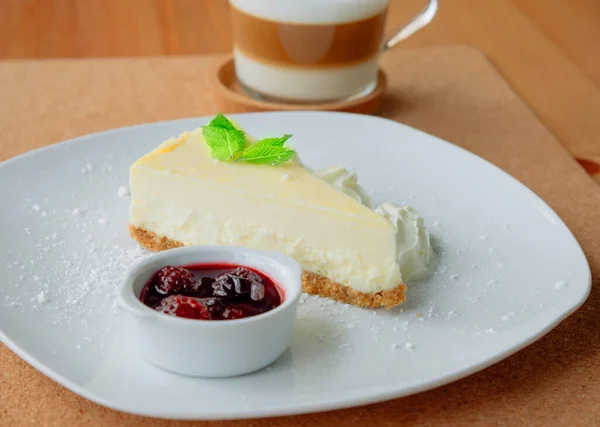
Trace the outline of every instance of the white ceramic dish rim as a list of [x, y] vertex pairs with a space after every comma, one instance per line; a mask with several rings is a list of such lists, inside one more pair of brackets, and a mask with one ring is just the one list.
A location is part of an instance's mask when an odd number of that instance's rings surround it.
[[[590, 268], [586, 261], [586, 289], [572, 303], [570, 307], [564, 310], [548, 310], [543, 319], [537, 318], [529, 322], [520, 329], [520, 337], [526, 336], [518, 340], [511, 339], [512, 334], [506, 334], [500, 343], [495, 343], [499, 350], [495, 355], [486, 358], [463, 369], [459, 369], [442, 377], [406, 386], [400, 390], [394, 386], [380, 387], [375, 391], [363, 388], [350, 397], [346, 395], [343, 399], [333, 397], [310, 405], [302, 404], [285, 408], [271, 409], [267, 415], [261, 410], [246, 409], [238, 411], [233, 416], [224, 416], [221, 411], [204, 412], [200, 418], [194, 411], [180, 411], [176, 413], [166, 413], [160, 410], [139, 412], [99, 397], [65, 377], [52, 371], [20, 348], [14, 341], [7, 338], [4, 332], [0, 330], [0, 340], [17, 355], [40, 372], [79, 395], [97, 403], [113, 409], [133, 414], [157, 418], [191, 420], [215, 420], [269, 417], [326, 411], [370, 404], [401, 397], [429, 390], [456, 381], [488, 367], [516, 353], [544, 336], [584, 304], [590, 293], [592, 280]], [[567, 229], [576, 246], [580, 256], [586, 259], [583, 250], [562, 219], [538, 196], [523, 184], [504, 171], [488, 161], [462, 148], [431, 135], [394, 121], [395, 125], [408, 129], [412, 132], [425, 135], [434, 142], [461, 153], [461, 155], [477, 159], [528, 193], [543, 207], [554, 214], [555, 221]], [[3, 161], [0, 165], [0, 169], [5, 165], [29, 156], [34, 156], [58, 146], [77, 144], [90, 137], [107, 136], [127, 130], [133, 130], [150, 125], [157, 125], [203, 119], [203, 117], [190, 117], [176, 120], [167, 120], [122, 127], [84, 135], [27, 152]], [[353, 116], [362, 116], [354, 113], [329, 112], [320, 114], [331, 114]], [[231, 115], [234, 119], [240, 116], [246, 117], [262, 113], [243, 113]], [[372, 116], [371, 119], [389, 122], [390, 120]], [[315, 114], [315, 112], [294, 112], [294, 114]], [[289, 112], [272, 112], [268, 114], [289, 114]], [[549, 314], [555, 317], [548, 321]]]
[[[184, 325], [195, 325], [199, 328], [209, 328], [232, 327], [245, 323], [258, 323], [297, 302], [302, 292], [300, 288], [289, 283], [280, 283], [256, 267], [249, 267], [257, 270], [271, 278], [283, 292], [283, 303], [271, 310], [257, 315], [239, 319], [223, 320], [203, 320], [182, 318], [163, 314], [152, 309], [141, 302], [133, 289], [134, 282], [138, 275], [146, 270], [148, 266], [158, 261], [164, 261], [166, 265], [171, 265], [168, 260], [184, 254], [202, 253], [209, 254], [213, 252], [250, 253], [269, 259], [279, 264], [284, 265], [286, 269], [301, 271], [298, 263], [289, 256], [278, 253], [241, 247], [205, 245], [175, 248], [153, 254], [137, 263], [128, 271], [119, 295], [121, 305], [125, 305], [124, 309], [128, 310], [131, 315], [140, 315], [146, 317], [151, 317], [161, 322], [167, 322]], [[222, 260], [218, 256], [212, 257], [210, 261], [205, 260], [200, 263], [209, 262], [229, 264], [231, 262]]]

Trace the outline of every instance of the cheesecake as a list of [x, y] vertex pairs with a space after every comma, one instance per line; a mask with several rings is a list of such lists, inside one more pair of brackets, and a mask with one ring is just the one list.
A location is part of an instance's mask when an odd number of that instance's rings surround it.
[[[304, 166], [293, 151], [276, 142], [272, 150], [261, 150], [262, 141], [256, 141], [242, 133], [245, 141], [217, 148], [212, 138], [216, 134], [205, 126], [169, 139], [135, 162], [130, 169], [130, 234], [143, 247], [155, 251], [190, 245], [234, 245], [285, 253], [297, 260], [304, 270], [303, 291], [362, 307], [392, 307], [405, 301], [406, 287], [401, 271], [402, 257], [409, 259], [412, 272], [419, 263], [426, 266], [431, 254], [428, 237], [418, 215], [403, 222], [402, 214], [389, 206], [373, 210], [366, 194], [357, 184], [355, 176], [342, 168], [332, 168], [316, 173]], [[252, 153], [269, 153], [274, 151], [283, 155], [277, 162], [260, 163]], [[397, 241], [399, 232], [403, 235], [402, 242]]]

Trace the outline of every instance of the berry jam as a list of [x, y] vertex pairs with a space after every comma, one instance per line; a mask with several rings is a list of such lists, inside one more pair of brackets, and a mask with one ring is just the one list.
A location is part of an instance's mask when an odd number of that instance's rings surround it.
[[282, 303], [282, 291], [269, 277], [258, 271], [249, 268], [222, 264], [214, 265], [199, 264], [182, 267], [166, 266], [156, 272], [142, 290], [140, 300], [146, 305], [162, 313], [178, 317], [203, 320], [219, 320], [236, 319], [253, 316], [273, 309]]

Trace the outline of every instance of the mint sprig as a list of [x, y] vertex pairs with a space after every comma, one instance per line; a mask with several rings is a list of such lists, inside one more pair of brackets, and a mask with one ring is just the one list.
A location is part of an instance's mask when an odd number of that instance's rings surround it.
[[238, 161], [253, 164], [260, 164], [277, 165], [286, 162], [293, 158], [295, 151], [284, 146], [286, 142], [292, 135], [285, 134], [283, 137], [275, 138], [267, 138], [260, 140], [253, 144], [247, 146], [245, 133], [237, 128], [223, 115], [219, 113], [210, 123], [202, 128], [204, 137], [211, 150], [212, 157], [221, 161]]

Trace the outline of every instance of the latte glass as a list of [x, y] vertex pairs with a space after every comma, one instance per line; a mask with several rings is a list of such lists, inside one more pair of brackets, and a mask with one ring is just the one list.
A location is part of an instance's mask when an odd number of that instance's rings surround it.
[[381, 54], [428, 24], [437, 12], [438, 0], [431, 0], [423, 11], [389, 39], [383, 39], [388, 0], [230, 0], [233, 34], [235, 70], [238, 81], [247, 94], [257, 99], [295, 104], [320, 103], [348, 100], [367, 95], [377, 86], [378, 61]]

